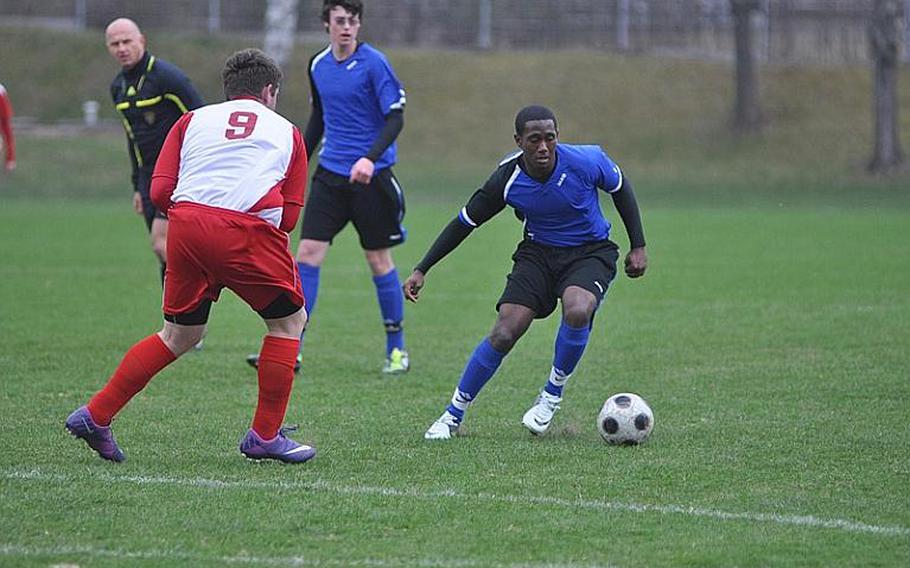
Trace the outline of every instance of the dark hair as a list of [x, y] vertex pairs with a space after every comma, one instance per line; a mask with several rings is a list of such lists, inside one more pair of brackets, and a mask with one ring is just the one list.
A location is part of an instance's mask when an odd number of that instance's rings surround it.
[[531, 105], [521, 109], [516, 116], [515, 121], [515, 131], [518, 136], [522, 136], [527, 122], [539, 120], [552, 120], [555, 128], [558, 128], [557, 120], [553, 112], [546, 107], [538, 105]]
[[340, 7], [351, 13], [352, 15], [360, 17], [362, 20], [363, 14], [363, 5], [361, 0], [324, 0], [322, 12], [322, 21], [328, 23], [329, 21], [329, 13], [336, 7]]
[[226, 60], [222, 73], [223, 87], [226, 98], [230, 99], [246, 95], [258, 97], [261, 93], [263, 88], [271, 84], [278, 88], [282, 78], [282, 72], [274, 60], [259, 49], [251, 48], [236, 52]]

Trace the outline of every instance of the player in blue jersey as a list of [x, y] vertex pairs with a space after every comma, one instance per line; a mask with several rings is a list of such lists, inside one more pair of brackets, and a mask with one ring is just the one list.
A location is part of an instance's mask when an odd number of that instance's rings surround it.
[[[312, 110], [304, 134], [308, 157], [324, 141], [304, 212], [297, 258], [308, 314], [311, 319], [316, 306], [321, 267], [333, 239], [349, 222], [353, 223], [372, 274], [386, 335], [384, 372], [394, 374], [408, 372], [409, 364], [402, 327], [404, 302], [398, 274], [390, 249], [404, 242], [406, 235], [402, 222], [405, 211], [403, 192], [391, 169], [397, 157], [395, 140], [402, 129], [405, 91], [385, 56], [368, 44], [357, 40], [364, 8], [360, 0], [325, 0], [322, 18], [331, 43], [311, 59], [309, 65]], [[257, 356], [246, 358], [253, 367], [258, 364]]]
[[510, 205], [524, 222], [524, 236], [512, 258], [514, 263], [504, 291], [497, 304], [498, 316], [490, 334], [476, 347], [466, 366], [448, 408], [425, 432], [426, 439], [449, 439], [457, 432], [467, 409], [535, 318], [546, 318], [562, 301], [562, 319], [555, 342], [555, 352], [548, 380], [521, 422], [535, 435], [546, 432], [562, 400], [563, 389], [584, 352], [595, 313], [615, 275], [619, 249], [609, 238], [611, 225], [599, 209], [598, 189], [610, 193], [630, 240], [630, 249], [625, 258], [625, 272], [631, 279], [644, 275], [647, 265], [644, 236], [637, 204], [630, 182], [599, 146], [559, 144], [556, 118], [549, 109], [537, 105], [522, 108], [515, 120], [515, 139], [520, 151], [506, 158], [442, 232], [403, 285], [406, 299], [417, 302], [429, 269], [453, 250], [476, 228]]

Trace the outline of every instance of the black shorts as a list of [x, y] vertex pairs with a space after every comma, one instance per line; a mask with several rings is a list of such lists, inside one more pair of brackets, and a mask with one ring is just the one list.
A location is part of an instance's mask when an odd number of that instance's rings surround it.
[[401, 187], [390, 168], [376, 171], [369, 185], [349, 182], [347, 177], [335, 174], [319, 166], [315, 173], [304, 210], [300, 238], [329, 242], [351, 221], [358, 232], [361, 246], [365, 251], [389, 248], [401, 244], [406, 239], [406, 231], [401, 224], [405, 213], [404, 195]]
[[552, 247], [523, 239], [512, 256], [513, 264], [512, 271], [507, 277], [506, 287], [497, 303], [497, 311], [503, 303], [523, 305], [535, 311], [535, 318], [545, 318], [555, 310], [558, 300], [568, 286], [577, 286], [594, 293], [599, 305], [605, 297], [608, 288], [616, 274], [616, 264], [619, 254], [617, 245], [609, 240], [600, 241], [575, 247]]
[[136, 186], [133, 188], [139, 192], [141, 197], [143, 214], [148, 230], [151, 231], [152, 221], [157, 218], [167, 220], [166, 214], [158, 210], [151, 201], [150, 194], [150, 188], [152, 172], [146, 172], [139, 169]]

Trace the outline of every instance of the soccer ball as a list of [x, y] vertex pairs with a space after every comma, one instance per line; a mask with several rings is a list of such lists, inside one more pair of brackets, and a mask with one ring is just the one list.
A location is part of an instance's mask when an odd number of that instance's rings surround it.
[[604, 440], [611, 444], [631, 445], [640, 444], [647, 439], [653, 427], [654, 420], [652, 410], [643, 398], [635, 394], [629, 393], [620, 393], [607, 398], [597, 418], [597, 428]]

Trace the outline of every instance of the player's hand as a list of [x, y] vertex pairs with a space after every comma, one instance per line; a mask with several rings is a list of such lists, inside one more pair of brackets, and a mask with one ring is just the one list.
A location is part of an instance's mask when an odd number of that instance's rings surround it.
[[12, 161], [7, 161], [5, 164], [5, 168], [7, 172], [13, 172], [16, 168], [16, 161], [14, 160], [10, 160]]
[[626, 256], [624, 262], [626, 275], [631, 278], [637, 278], [643, 276], [646, 271], [648, 263], [647, 255], [644, 247], [631, 249]]
[[373, 161], [365, 157], [362, 157], [353, 165], [349, 179], [351, 183], [369, 184], [373, 176], [375, 165]]
[[132, 205], [134, 210], [137, 215], [142, 215], [143, 213], [142, 201], [140, 193], [134, 190], [133, 195]]
[[419, 298], [420, 292], [424, 284], [425, 277], [423, 273], [417, 270], [414, 270], [404, 283], [402, 287], [405, 298], [412, 302], [416, 302]]

